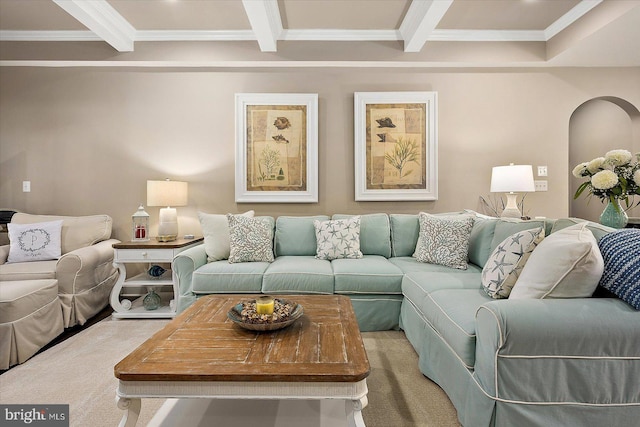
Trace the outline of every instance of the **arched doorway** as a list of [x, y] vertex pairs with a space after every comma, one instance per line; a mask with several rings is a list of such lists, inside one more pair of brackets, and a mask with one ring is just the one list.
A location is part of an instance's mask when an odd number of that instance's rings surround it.
[[[615, 97], [600, 97], [586, 101], [577, 108], [571, 116], [569, 124], [569, 171], [572, 171], [577, 164], [601, 157], [608, 151], [616, 149], [625, 149], [630, 151], [634, 154], [640, 152], [640, 112], [637, 107], [623, 99]], [[569, 189], [570, 193], [569, 216], [587, 219], [597, 222], [604, 207], [599, 198], [589, 198], [584, 194], [578, 199], [574, 201], [573, 196], [578, 187], [584, 180], [573, 177], [570, 173]], [[640, 217], [640, 208], [636, 208], [628, 212], [629, 216]]]

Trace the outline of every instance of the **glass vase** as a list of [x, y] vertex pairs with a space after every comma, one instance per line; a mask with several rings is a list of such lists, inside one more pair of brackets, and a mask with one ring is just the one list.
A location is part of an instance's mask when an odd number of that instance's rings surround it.
[[626, 213], [623, 209], [618, 199], [614, 199], [613, 203], [610, 199], [608, 202], [600, 217], [600, 223], [606, 226], [619, 229], [623, 228], [627, 225], [628, 221], [628, 217]]
[[161, 299], [159, 295], [152, 289], [151, 289], [144, 298], [143, 301], [143, 305], [145, 310], [155, 310], [159, 308]]

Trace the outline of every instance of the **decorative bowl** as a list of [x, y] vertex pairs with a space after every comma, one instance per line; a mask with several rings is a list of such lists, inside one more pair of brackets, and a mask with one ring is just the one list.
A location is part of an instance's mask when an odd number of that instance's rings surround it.
[[276, 298], [276, 302], [293, 305], [293, 308], [288, 316], [284, 320], [276, 321], [270, 321], [255, 323], [253, 323], [243, 320], [242, 315], [243, 305], [246, 303], [255, 303], [255, 300], [248, 300], [235, 305], [227, 314], [228, 318], [242, 328], [255, 331], [272, 331], [281, 329], [287, 327], [293, 323], [304, 314], [303, 307], [299, 304], [286, 300]]

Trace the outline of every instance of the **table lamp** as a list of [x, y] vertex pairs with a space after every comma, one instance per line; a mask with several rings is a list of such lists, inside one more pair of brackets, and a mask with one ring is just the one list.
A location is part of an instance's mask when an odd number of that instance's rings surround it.
[[160, 209], [159, 216], [159, 223], [157, 240], [164, 242], [176, 240], [178, 233], [177, 211], [174, 206], [187, 206], [188, 190], [187, 182], [173, 181], [167, 179], [163, 181], [159, 181], [147, 180], [147, 206], [164, 206]]
[[492, 169], [491, 185], [490, 192], [503, 192], [507, 193], [507, 204], [500, 217], [507, 218], [521, 218], [522, 214], [517, 205], [517, 192], [535, 192], [535, 187], [533, 173], [533, 169], [531, 165], [515, 165], [512, 163], [508, 166], [497, 166]]

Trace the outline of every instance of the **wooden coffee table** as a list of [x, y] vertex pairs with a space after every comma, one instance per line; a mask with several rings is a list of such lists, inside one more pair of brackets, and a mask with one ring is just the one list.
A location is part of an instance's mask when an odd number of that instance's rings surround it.
[[135, 426], [140, 411], [142, 398], [264, 399], [271, 400], [303, 399], [308, 400], [338, 399], [345, 401], [345, 417], [349, 426], [364, 426], [361, 410], [367, 405], [367, 391], [366, 378], [371, 370], [350, 300], [347, 296], [329, 295], [305, 296], [277, 296], [302, 304], [305, 314], [287, 328], [271, 332], [256, 332], [243, 329], [227, 319], [227, 312], [240, 301], [253, 298], [248, 295], [210, 295], [200, 299], [116, 365], [113, 372], [119, 380], [117, 392], [118, 408], [126, 410], [119, 426]]

